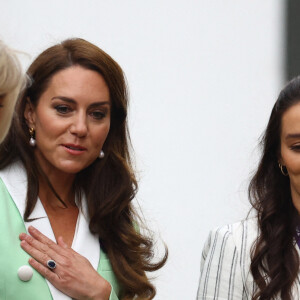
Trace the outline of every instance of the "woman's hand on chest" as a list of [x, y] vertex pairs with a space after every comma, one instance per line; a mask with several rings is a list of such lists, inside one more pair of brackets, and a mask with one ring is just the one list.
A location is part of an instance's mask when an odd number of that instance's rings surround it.
[[[111, 286], [104, 278], [100, 276], [87, 259], [76, 252], [65, 243], [62, 237], [58, 237], [57, 244], [38, 231], [35, 227], [30, 226], [28, 230], [30, 235], [24, 233], [20, 234], [21, 245], [22, 249], [28, 253], [32, 258], [29, 259], [29, 264], [43, 276], [54, 286], [62, 292], [75, 299], [82, 300], [94, 299], [101, 300], [108, 300], [111, 292]], [[48, 260], [53, 260], [55, 263], [55, 269], [50, 269], [47, 265]]]

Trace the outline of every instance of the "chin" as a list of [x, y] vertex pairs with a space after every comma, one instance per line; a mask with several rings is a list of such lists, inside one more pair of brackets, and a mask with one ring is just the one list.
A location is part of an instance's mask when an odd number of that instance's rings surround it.
[[60, 170], [65, 173], [70, 174], [76, 174], [78, 173], [87, 167], [87, 166], [80, 164], [76, 164], [72, 163], [74, 164], [64, 164], [57, 168]]
[[82, 160], [60, 160], [56, 161], [55, 167], [62, 172], [66, 173], [67, 174], [73, 174], [73, 175], [78, 173], [85, 169], [98, 159], [96, 158], [92, 159], [86, 160], [80, 159]]

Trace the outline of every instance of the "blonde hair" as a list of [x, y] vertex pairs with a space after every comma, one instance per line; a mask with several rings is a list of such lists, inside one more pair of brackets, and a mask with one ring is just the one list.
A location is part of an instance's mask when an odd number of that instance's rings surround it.
[[15, 104], [21, 89], [24, 86], [25, 82], [21, 66], [19, 61], [16, 55], [16, 51], [12, 50], [7, 46], [0, 40], [0, 98], [3, 98], [2, 105], [3, 103], [3, 108], [0, 108], [0, 142], [2, 142], [6, 135], [9, 129], [14, 110]]

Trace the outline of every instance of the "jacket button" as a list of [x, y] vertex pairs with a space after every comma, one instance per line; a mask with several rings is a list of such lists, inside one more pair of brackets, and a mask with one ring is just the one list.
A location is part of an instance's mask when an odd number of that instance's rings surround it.
[[21, 266], [18, 270], [18, 276], [20, 280], [24, 281], [28, 281], [32, 278], [33, 274], [33, 271], [31, 267], [27, 265], [23, 265], [25, 266]]

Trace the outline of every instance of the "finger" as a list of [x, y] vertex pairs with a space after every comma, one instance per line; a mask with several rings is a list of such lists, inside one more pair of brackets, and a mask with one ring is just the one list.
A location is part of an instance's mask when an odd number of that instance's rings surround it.
[[64, 255], [68, 257], [71, 255], [71, 254], [76, 256], [77, 255], [79, 254], [75, 251], [64, 242], [63, 237], [59, 236], [57, 240], [57, 242], [58, 246], [59, 246], [65, 249], [66, 251], [64, 252], [68, 255]]
[[49, 246], [48, 247], [53, 249], [57, 251], [58, 250], [57, 247], [58, 247], [56, 243], [47, 237], [38, 230], [32, 226], [29, 226], [28, 231], [32, 237], [33, 237], [38, 241], [45, 245]]
[[19, 237], [21, 241], [25, 241], [33, 247], [38, 250], [44, 253], [46, 253], [50, 254], [50, 252], [55, 253], [48, 245], [43, 243], [39, 241], [33, 237], [27, 234], [23, 233], [22, 232], [19, 236]]
[[49, 255], [40, 251], [34, 247], [25, 240], [22, 240], [21, 242], [21, 246], [24, 251], [25, 251], [36, 260], [42, 264], [45, 265], [47, 264], [47, 261], [51, 259]]
[[35, 260], [36, 259], [30, 258], [29, 260], [29, 264], [44, 277], [48, 280], [53, 284], [58, 283], [59, 279], [59, 275], [49, 269], [42, 264]]
[[57, 241], [58, 245], [65, 249], [68, 249], [69, 248], [67, 244], [64, 242], [63, 237], [60, 236]]
[[24, 241], [28, 243], [29, 245], [38, 250], [41, 252], [46, 253], [50, 251], [51, 249], [46, 245], [38, 241], [33, 237], [24, 233], [21, 233], [19, 236], [21, 242]]
[[[28, 230], [29, 232], [32, 236], [33, 237], [43, 245], [46, 245], [48, 248], [53, 250], [54, 252], [51, 251], [51, 255], [58, 253], [61, 255], [68, 256], [68, 255], [69, 254], [64, 251], [62, 251], [61, 246], [54, 242], [34, 227], [33, 226], [29, 226]], [[67, 245], [66, 247], [62, 247], [63, 249], [68, 248], [69, 248]], [[46, 248], [45, 249], [46, 251]]]
[[63, 260], [63, 256], [61, 252], [64, 250], [60, 247], [60, 251], [56, 251], [52, 249], [48, 246], [37, 240], [33, 237], [24, 233], [22, 233], [21, 235], [20, 233], [21, 245], [22, 249], [26, 251], [26, 252], [37, 260], [45, 265], [46, 265], [46, 263], [49, 259], [53, 259], [57, 261], [59, 264]]

